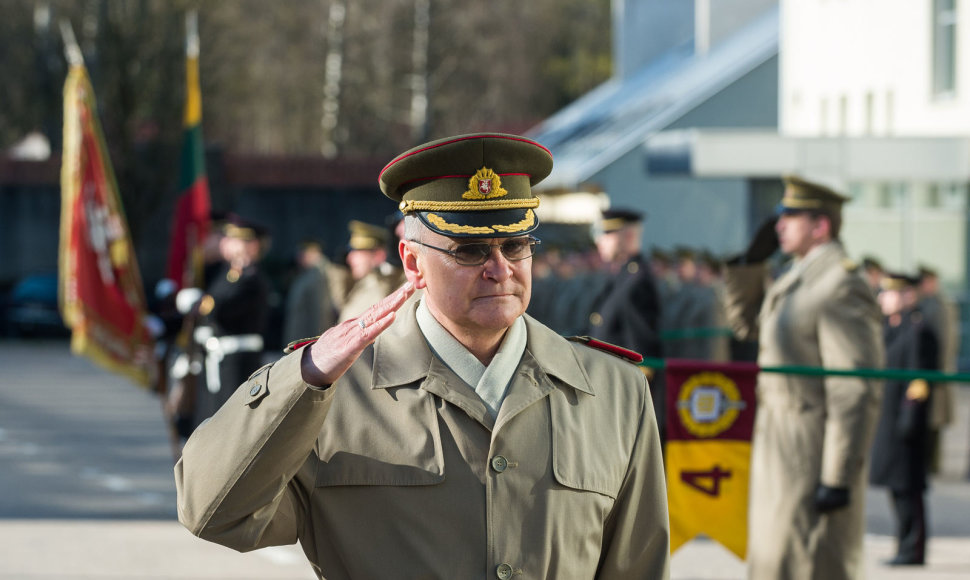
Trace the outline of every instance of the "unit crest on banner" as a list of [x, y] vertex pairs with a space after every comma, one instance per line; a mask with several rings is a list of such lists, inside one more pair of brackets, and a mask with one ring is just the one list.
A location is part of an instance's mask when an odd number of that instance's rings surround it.
[[669, 360], [666, 369], [668, 395], [667, 410], [667, 441], [665, 454], [671, 529], [671, 551], [675, 550], [698, 535], [703, 534], [719, 542], [743, 560], [746, 553], [748, 483], [751, 439], [755, 412], [755, 384], [758, 367], [750, 363], [711, 363], [683, 360]]

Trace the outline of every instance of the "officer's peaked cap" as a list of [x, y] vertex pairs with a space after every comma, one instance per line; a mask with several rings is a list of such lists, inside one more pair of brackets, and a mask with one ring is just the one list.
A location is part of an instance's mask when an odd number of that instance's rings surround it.
[[794, 175], [784, 177], [785, 185], [785, 192], [779, 206], [781, 212], [815, 211], [829, 215], [836, 215], [840, 214], [842, 206], [849, 198], [823, 185], [815, 183]]
[[605, 233], [609, 233], [617, 231], [628, 225], [642, 222], [644, 219], [644, 213], [631, 209], [623, 208], [611, 208], [602, 211], [602, 228]]
[[540, 199], [532, 194], [532, 188], [552, 172], [553, 160], [550, 151], [536, 142], [521, 136], [498, 133], [480, 133], [455, 136], [430, 142], [411, 149], [399, 155], [386, 165], [379, 176], [379, 185], [385, 195], [398, 203], [403, 215], [417, 215], [430, 230], [451, 237], [509, 237], [533, 232], [539, 224], [535, 211]]
[[381, 226], [367, 223], [357, 220], [351, 220], [348, 224], [350, 235], [349, 248], [352, 250], [370, 250], [384, 248], [390, 237], [388, 230]]

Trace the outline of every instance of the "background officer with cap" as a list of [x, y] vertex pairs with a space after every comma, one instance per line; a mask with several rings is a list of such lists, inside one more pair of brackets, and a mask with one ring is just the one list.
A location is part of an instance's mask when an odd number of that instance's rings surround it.
[[[861, 378], [760, 373], [758, 380], [758, 409], [752, 447], [748, 550], [749, 576], [754, 579], [803, 578], [861, 578], [867, 457], [879, 408], [881, 385], [876, 381]], [[793, 177], [787, 179], [779, 216], [761, 227], [744, 255], [728, 263], [725, 269], [727, 314], [739, 339], [759, 338], [758, 364], [762, 366], [800, 365], [833, 369], [882, 368], [883, 360], [880, 311], [872, 293], [855, 264], [848, 259], [839, 239], [841, 208], [846, 198], [826, 187]], [[777, 247], [794, 259], [791, 267], [765, 290], [766, 261]]]
[[[920, 565], [924, 563], [927, 532], [924, 496], [927, 485], [928, 455], [930, 432], [930, 410], [935, 389], [924, 379], [909, 380], [888, 380], [885, 384], [880, 415], [873, 444], [869, 483], [888, 488], [897, 524], [897, 554], [887, 563], [891, 565]], [[937, 370], [939, 354], [937, 337], [917, 305], [917, 278], [900, 273], [887, 273], [883, 279], [879, 302], [885, 318], [883, 331], [886, 350], [886, 368], [908, 370]]]
[[[318, 576], [327, 579], [414, 577], [443, 578], [668, 578], [669, 532], [660, 445], [646, 379], [622, 349], [570, 341], [524, 314], [529, 301], [537, 200], [530, 188], [551, 172], [552, 156], [539, 144], [518, 136], [491, 133], [458, 136], [429, 143], [399, 155], [385, 167], [379, 179], [383, 193], [401, 204], [407, 238], [398, 245], [409, 282], [357, 318], [340, 324], [255, 374], [235, 393], [234, 398], [192, 436], [176, 469], [180, 521], [198, 536], [241, 550], [300, 541]], [[424, 289], [420, 301], [399, 310], [415, 288]]]
[[222, 236], [218, 242], [222, 263], [210, 280], [197, 309], [202, 319], [194, 331], [195, 340], [201, 345], [204, 357], [204, 380], [197, 390], [195, 422], [200, 423], [210, 416], [227, 400], [234, 390], [248, 375], [262, 365], [263, 335], [268, 320], [270, 285], [259, 266], [259, 261], [265, 252], [269, 239], [269, 231], [260, 224], [237, 215], [229, 215], [222, 227]]
[[[630, 348], [647, 357], [662, 358], [664, 350], [660, 338], [661, 306], [658, 289], [649, 263], [641, 252], [643, 227], [643, 213], [625, 208], [613, 208], [602, 211], [601, 232], [595, 242], [609, 280], [594, 302], [594, 308], [589, 317], [585, 334], [607, 342]], [[651, 383], [654, 406], [658, 413], [657, 419], [663, 434], [664, 418], [664, 395], [660, 378], [652, 378]]]
[[350, 233], [349, 249], [346, 260], [353, 283], [347, 295], [346, 301], [340, 311], [339, 322], [357, 317], [369, 307], [388, 295], [405, 281], [402, 270], [389, 263], [387, 259], [387, 245], [392, 233], [387, 228], [352, 219], [348, 225]]

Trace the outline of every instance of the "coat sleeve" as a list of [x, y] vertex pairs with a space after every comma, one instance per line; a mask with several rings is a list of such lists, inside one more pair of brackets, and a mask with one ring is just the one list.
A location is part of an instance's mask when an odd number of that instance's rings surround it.
[[[833, 487], [848, 487], [864, 464], [878, 413], [881, 392], [881, 381], [856, 377], [828, 376], [824, 380], [826, 415], [822, 461], [821, 483]], [[828, 369], [878, 369], [884, 366], [884, 349], [880, 328], [880, 315], [871, 292], [861, 277], [848, 275], [837, 287], [833, 295], [825, 300], [819, 315], [818, 330], [819, 349], [823, 366]]]
[[200, 426], [188, 440], [175, 470], [179, 521], [195, 535], [240, 551], [246, 551], [268, 546], [295, 543], [302, 525], [308, 494], [298, 482], [297, 474], [307, 462], [332, 401], [334, 388], [316, 389], [303, 382], [300, 366], [303, 349], [299, 349], [256, 373], [234, 393], [218, 412]]
[[640, 578], [665, 579], [669, 577], [670, 539], [666, 486], [661, 448], [655, 416], [645, 377], [641, 376], [644, 392], [641, 419], [627, 474], [606, 525], [597, 578], [607, 579], [620, 578]]
[[724, 269], [724, 309], [725, 315], [735, 335], [739, 340], [752, 341], [757, 340], [759, 335], [759, 328], [758, 319], [765, 294], [767, 267], [764, 263], [745, 265], [727, 265]]

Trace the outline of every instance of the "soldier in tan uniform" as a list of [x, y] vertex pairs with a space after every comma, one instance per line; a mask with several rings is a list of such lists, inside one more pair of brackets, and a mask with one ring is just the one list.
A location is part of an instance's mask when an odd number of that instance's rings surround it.
[[[939, 365], [936, 369], [948, 373], [957, 372], [961, 336], [960, 331], [960, 313], [958, 305], [941, 290], [937, 270], [922, 264], [919, 268], [919, 306], [928, 323], [937, 336], [939, 344]], [[930, 434], [929, 457], [931, 473], [940, 473], [942, 469], [942, 432], [952, 421], [956, 398], [955, 387], [952, 382], [943, 382], [934, 384], [934, 394], [931, 400], [930, 413]]]
[[[197, 536], [243, 551], [299, 541], [318, 576], [329, 580], [389, 578], [534, 579], [561, 578], [668, 578], [669, 531], [660, 443], [646, 378], [623, 349], [568, 340], [524, 314], [529, 301], [537, 199], [530, 189], [552, 170], [551, 154], [528, 138], [499, 134], [476, 134], [435, 141], [401, 154], [385, 167], [379, 180], [383, 193], [401, 204], [407, 237], [398, 247], [409, 282], [355, 319], [341, 323], [252, 375], [217, 414], [193, 434], [176, 469], [179, 520]], [[415, 288], [424, 290], [420, 300], [401, 308]]]
[[[752, 447], [748, 555], [750, 579], [861, 579], [867, 459], [880, 404], [881, 385], [878, 381], [847, 377], [760, 373], [758, 381], [758, 407]], [[827, 188], [794, 177], [788, 179], [776, 224], [761, 228], [745, 254], [725, 267], [727, 314], [740, 339], [760, 338], [758, 362], [761, 366], [801, 365], [831, 369], [881, 368], [884, 360], [880, 310], [857, 266], [848, 259], [838, 238], [844, 197]], [[791, 268], [765, 289], [767, 259], [777, 247], [794, 258]]]
[[346, 257], [352, 282], [344, 303], [340, 310], [339, 322], [358, 317], [367, 309], [388, 295], [405, 281], [402, 270], [387, 261], [387, 247], [391, 232], [384, 227], [352, 219], [348, 225], [350, 232], [349, 251]]

